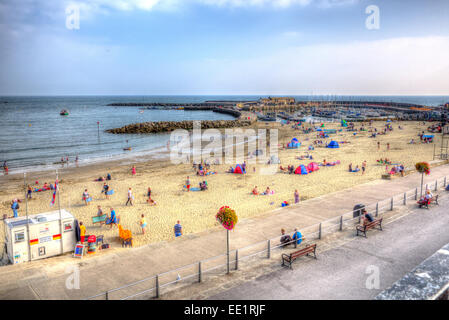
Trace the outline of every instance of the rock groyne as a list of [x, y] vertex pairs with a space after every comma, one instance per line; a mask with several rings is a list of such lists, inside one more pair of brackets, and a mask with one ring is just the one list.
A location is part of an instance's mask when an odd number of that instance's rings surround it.
[[[153, 133], [170, 132], [178, 129], [193, 130], [193, 121], [162, 121], [160, 122], [149, 122], [139, 123], [127, 125], [123, 127], [106, 130], [106, 132], [117, 134], [140, 134]], [[246, 120], [236, 119], [238, 120], [217, 120], [213, 121], [209, 120], [204, 121], [200, 121], [201, 125], [201, 129], [222, 128], [244, 127], [252, 124], [252, 121]]]

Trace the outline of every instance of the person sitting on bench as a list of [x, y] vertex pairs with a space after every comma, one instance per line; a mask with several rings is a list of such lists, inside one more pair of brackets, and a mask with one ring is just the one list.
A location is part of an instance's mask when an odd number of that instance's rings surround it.
[[280, 242], [282, 247], [284, 247], [291, 243], [292, 241], [292, 237], [291, 239], [290, 235], [286, 235], [285, 233], [285, 229], [281, 229], [281, 235]]
[[299, 232], [298, 228], [295, 228], [294, 231], [293, 236], [291, 238], [292, 240], [296, 240], [296, 243], [299, 245], [304, 239], [301, 233], [302, 232]]
[[367, 213], [366, 209], [363, 209], [362, 211], [362, 215], [363, 225], [367, 225], [369, 223], [373, 222], [375, 220], [372, 216], [371, 214]]

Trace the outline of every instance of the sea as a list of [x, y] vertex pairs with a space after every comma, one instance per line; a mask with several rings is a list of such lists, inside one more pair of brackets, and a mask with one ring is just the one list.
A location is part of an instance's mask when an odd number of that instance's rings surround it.
[[[32, 96], [0, 96], [0, 162], [7, 161], [10, 173], [46, 170], [60, 167], [59, 161], [63, 158], [69, 157], [69, 162], [73, 163], [76, 157], [80, 166], [107, 160], [125, 159], [130, 161], [139, 157], [155, 158], [163, 157], [170, 134], [139, 134], [116, 135], [105, 132], [105, 130], [135, 123], [151, 121], [216, 120], [229, 120], [234, 118], [229, 115], [207, 111], [163, 110], [144, 110], [143, 114], [138, 107], [113, 107], [107, 105], [113, 103], [147, 103], [154, 102], [183, 104], [196, 103], [213, 100], [249, 101], [268, 96], [212, 96]], [[399, 102], [436, 106], [449, 102], [449, 96], [318, 96], [292, 96], [299, 100], [339, 100]], [[69, 110], [69, 116], [62, 116], [58, 113], [63, 109]], [[124, 151], [129, 147], [132, 151]]]

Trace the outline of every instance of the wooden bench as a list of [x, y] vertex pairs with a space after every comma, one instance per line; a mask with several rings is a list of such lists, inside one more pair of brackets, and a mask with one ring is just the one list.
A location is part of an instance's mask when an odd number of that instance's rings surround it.
[[92, 222], [95, 226], [96, 223], [100, 223], [100, 225], [105, 224], [107, 219], [107, 216], [108, 215], [104, 214], [100, 216], [96, 216], [92, 217]]
[[366, 239], [366, 232], [371, 229], [375, 229], [376, 226], [378, 226], [379, 230], [383, 231], [382, 230], [382, 222], [383, 218], [379, 218], [381, 219], [374, 220], [374, 221], [364, 225], [364, 226], [359, 225], [356, 227], [357, 233], [356, 235], [359, 236], [359, 233], [363, 233]]
[[298, 251], [296, 251], [288, 255], [286, 254], [282, 254], [282, 266], [286, 266], [288, 264], [291, 270], [292, 268], [292, 263], [298, 258], [305, 255], [307, 256], [311, 253], [313, 253], [315, 259], [317, 259], [316, 254], [316, 244], [312, 244], [314, 245], [309, 245], [305, 248]]
[[421, 200], [417, 202], [419, 206], [419, 208], [423, 208], [421, 207], [424, 206], [428, 209], [429, 209], [429, 205], [433, 203], [436, 203], [434, 204], [439, 205], [438, 200], [438, 196], [440, 195], [437, 195], [433, 197], [427, 202], [426, 200], [425, 202], [421, 201]]

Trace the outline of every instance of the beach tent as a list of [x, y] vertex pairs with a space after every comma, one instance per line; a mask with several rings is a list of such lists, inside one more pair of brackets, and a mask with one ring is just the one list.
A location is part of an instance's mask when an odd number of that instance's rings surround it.
[[337, 141], [332, 140], [327, 146], [327, 148], [339, 148], [339, 145]]
[[273, 164], [280, 164], [280, 160], [277, 156], [273, 155], [270, 157], [270, 163]]
[[298, 142], [297, 138], [293, 138], [290, 143], [287, 144], [287, 147], [288, 149], [299, 148], [301, 144]]
[[306, 165], [301, 165], [297, 167], [294, 173], [297, 174], [305, 175], [308, 174], [308, 171], [306, 167], [304, 166]]
[[433, 139], [434, 137], [434, 135], [424, 135], [421, 137], [429, 139]]
[[319, 167], [317, 163], [313, 162], [311, 163], [307, 166], [308, 173], [309, 172], [313, 172], [319, 170]]
[[238, 163], [234, 169], [233, 169], [232, 173], [237, 174], [242, 174], [246, 173], [243, 169], [241, 165], [239, 164]]

